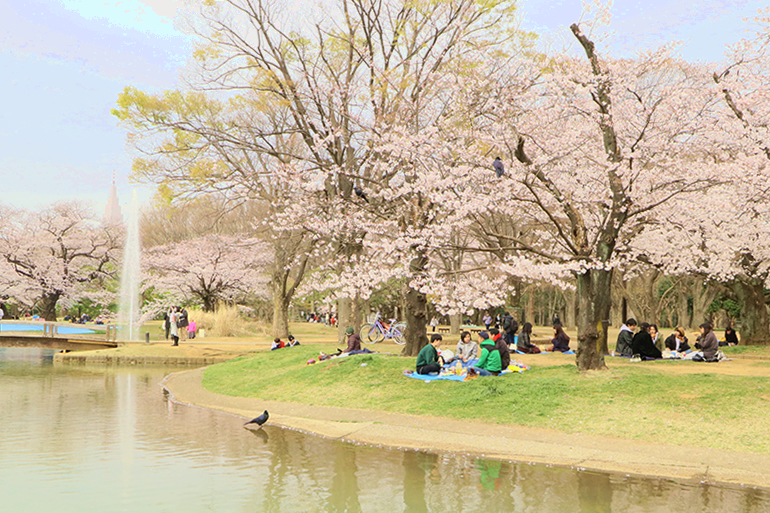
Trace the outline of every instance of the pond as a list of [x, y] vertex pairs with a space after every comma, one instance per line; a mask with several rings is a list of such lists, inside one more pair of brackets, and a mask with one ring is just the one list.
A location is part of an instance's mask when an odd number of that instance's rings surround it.
[[243, 419], [212, 411], [179, 405], [168, 400], [159, 384], [169, 369], [53, 365], [53, 350], [0, 348], [0, 492], [2, 511], [109, 512], [312, 512], [316, 511], [411, 512], [498, 511], [535, 512], [770, 512], [770, 494], [765, 490], [682, 484], [666, 481], [485, 460], [462, 455], [393, 450], [352, 445], [268, 426], [256, 433], [243, 429]]

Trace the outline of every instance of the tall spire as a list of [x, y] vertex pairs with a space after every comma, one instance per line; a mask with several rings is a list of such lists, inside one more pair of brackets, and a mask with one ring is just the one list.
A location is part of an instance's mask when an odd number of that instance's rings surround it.
[[107, 225], [119, 225], [123, 223], [123, 218], [117, 195], [117, 190], [116, 183], [115, 172], [113, 169], [113, 180], [110, 193], [103, 220], [103, 223]]

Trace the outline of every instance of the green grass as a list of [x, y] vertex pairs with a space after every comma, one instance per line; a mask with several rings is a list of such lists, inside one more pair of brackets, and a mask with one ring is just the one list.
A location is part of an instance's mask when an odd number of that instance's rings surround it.
[[[310, 404], [440, 416], [556, 429], [568, 433], [585, 433], [662, 443], [689, 444], [748, 452], [770, 453], [770, 436], [765, 427], [770, 419], [770, 379], [763, 377], [724, 376], [715, 374], [666, 374], [665, 366], [648, 367], [620, 366], [605, 372], [579, 373], [573, 365], [535, 367], [521, 374], [516, 373], [494, 378], [481, 378], [465, 383], [448, 381], [424, 382], [403, 377], [401, 370], [414, 367], [415, 358], [363, 355], [305, 365], [307, 360], [317, 356], [319, 350], [331, 351], [333, 346], [303, 346], [299, 348], [258, 354], [211, 366], [205, 371], [203, 383], [206, 389], [222, 394]], [[685, 365], [698, 363], [678, 362]]]
[[740, 354], [761, 355], [770, 356], [770, 346], [756, 345], [751, 346], [741, 345], [720, 347], [727, 355], [734, 354]]

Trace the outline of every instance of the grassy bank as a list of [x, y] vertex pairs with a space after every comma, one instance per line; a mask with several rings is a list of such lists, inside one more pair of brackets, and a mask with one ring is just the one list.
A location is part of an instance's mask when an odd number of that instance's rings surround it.
[[414, 358], [363, 355], [306, 365], [308, 359], [317, 356], [319, 350], [332, 351], [332, 346], [304, 346], [297, 348], [261, 353], [212, 366], [205, 371], [203, 386], [210, 391], [228, 395], [312, 404], [441, 416], [557, 429], [566, 433], [584, 433], [663, 443], [695, 445], [749, 452], [770, 453], [770, 436], [765, 428], [770, 418], [770, 378], [711, 374], [707, 366], [702, 374], [667, 373], [667, 367], [677, 365], [704, 365], [692, 362], [660, 362], [655, 365], [618, 365], [605, 372], [580, 374], [567, 356], [543, 356], [539, 358], [563, 358], [564, 365], [534, 365], [528, 372], [493, 378], [482, 378], [464, 383], [445, 381], [426, 383], [404, 377], [401, 370], [414, 366]]

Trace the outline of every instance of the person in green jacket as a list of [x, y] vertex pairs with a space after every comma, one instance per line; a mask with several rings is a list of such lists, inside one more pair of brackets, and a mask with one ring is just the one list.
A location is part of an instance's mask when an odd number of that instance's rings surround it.
[[442, 336], [438, 334], [432, 334], [430, 343], [421, 349], [417, 357], [416, 368], [417, 373], [423, 375], [440, 372], [444, 360], [438, 355], [438, 349], [441, 345], [442, 341]]
[[479, 332], [479, 345], [481, 349], [481, 355], [478, 363], [472, 368], [481, 376], [498, 375], [502, 369], [502, 364], [500, 352], [496, 347], [495, 342], [489, 339], [489, 334], [485, 331]]

